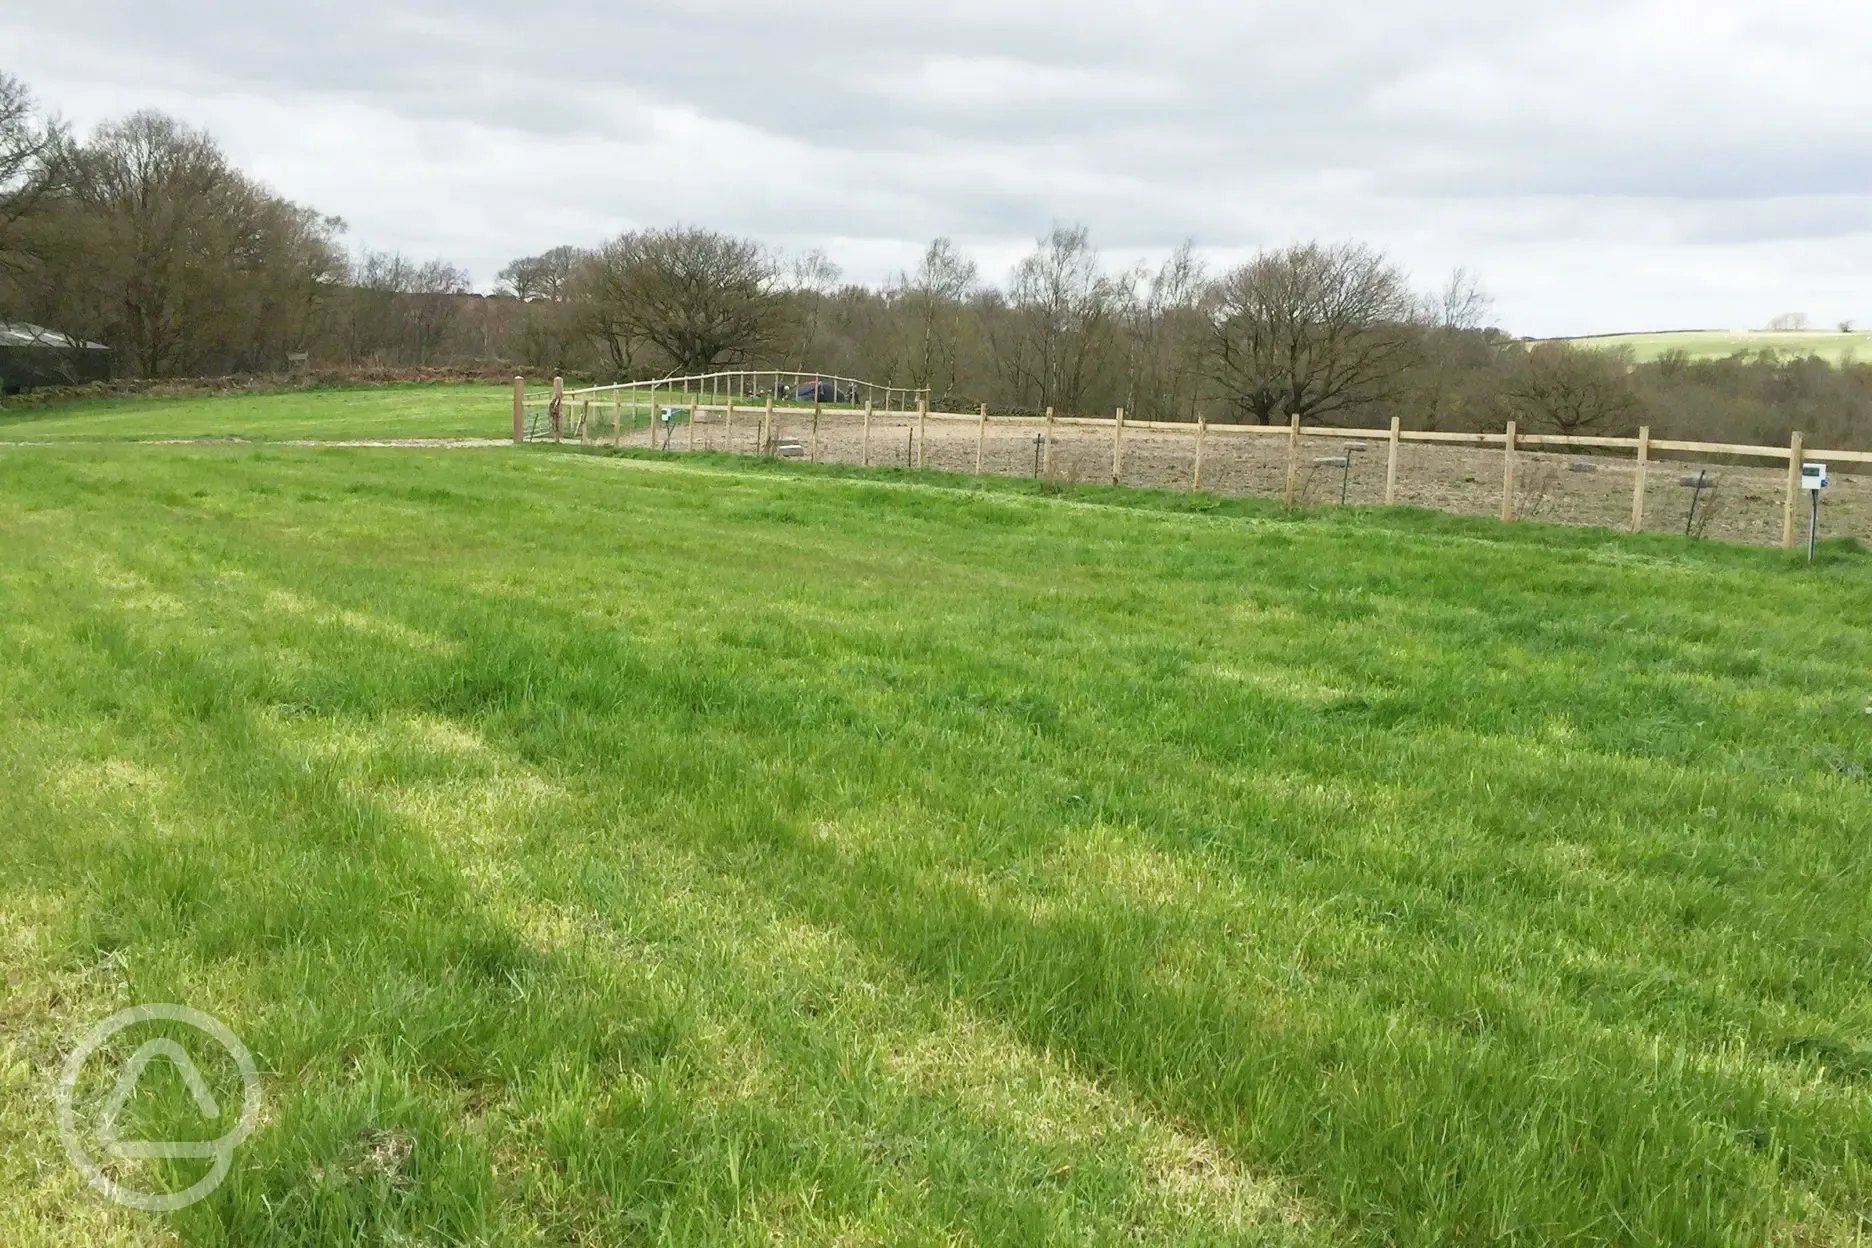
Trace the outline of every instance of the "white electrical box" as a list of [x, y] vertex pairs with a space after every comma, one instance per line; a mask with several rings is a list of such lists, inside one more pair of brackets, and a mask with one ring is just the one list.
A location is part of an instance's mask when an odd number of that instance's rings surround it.
[[1809, 491], [1819, 491], [1828, 487], [1828, 472], [1827, 465], [1818, 463], [1806, 463], [1802, 465], [1801, 480], [1802, 488]]

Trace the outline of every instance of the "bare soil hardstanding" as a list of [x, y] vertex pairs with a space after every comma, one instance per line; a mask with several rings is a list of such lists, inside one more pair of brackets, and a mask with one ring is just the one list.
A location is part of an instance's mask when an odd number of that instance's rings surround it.
[[[1042, 421], [991, 420], [984, 438], [975, 420], [932, 417], [923, 424], [922, 468], [974, 473], [979, 439], [981, 471], [998, 476], [1042, 476], [1050, 457], [1052, 478], [1069, 485], [1112, 482], [1112, 430], [1055, 423], [1049, 457]], [[1646, 531], [1682, 533], [1691, 522], [1692, 489], [1683, 480], [1707, 472], [1708, 486], [1698, 498], [1693, 530], [1706, 538], [1774, 545], [1782, 540], [1786, 471], [1783, 467], [1653, 459], [1647, 475]], [[1515, 515], [1521, 519], [1622, 529], [1629, 525], [1637, 466], [1631, 458], [1523, 451], [1517, 457]], [[1505, 467], [1501, 450], [1406, 442], [1400, 448], [1396, 503], [1470, 515], [1500, 513]], [[818, 462], [918, 467], [918, 421], [914, 415], [874, 416], [867, 445], [860, 418], [821, 414], [815, 443], [812, 413], [789, 408], [777, 413], [772, 448]], [[1388, 443], [1383, 430], [1362, 441], [1303, 434], [1296, 472], [1296, 499], [1307, 506], [1346, 504], [1371, 507], [1383, 504]], [[1205, 443], [1201, 487], [1224, 496], [1283, 498], [1286, 486], [1288, 443], [1284, 430], [1247, 433], [1212, 430]], [[1192, 489], [1196, 465], [1196, 435], [1128, 427], [1123, 438], [1121, 481], [1128, 486], [1165, 489]], [[1822, 534], [1872, 540], [1872, 479], [1835, 472], [1823, 505]], [[762, 413], [757, 409], [736, 413], [732, 441], [719, 413], [697, 422], [694, 449], [757, 454]], [[677, 428], [669, 449], [688, 449], [688, 429]], [[1797, 532], [1804, 538], [1808, 518], [1804, 496], [1797, 510]], [[649, 439], [638, 430], [624, 444], [644, 447]], [[1342, 462], [1352, 447], [1349, 473]]]

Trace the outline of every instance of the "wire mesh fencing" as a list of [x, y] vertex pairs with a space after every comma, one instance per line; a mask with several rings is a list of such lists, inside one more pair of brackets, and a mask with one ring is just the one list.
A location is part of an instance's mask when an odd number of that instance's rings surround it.
[[[750, 381], [780, 374], [736, 374], [542, 395], [515, 394], [515, 438], [767, 456], [791, 460], [1044, 479], [1060, 485], [1111, 484], [1270, 499], [1300, 507], [1404, 505], [1448, 512], [1766, 544], [1795, 544], [1806, 537], [1810, 500], [1797, 490], [1799, 464], [1809, 459], [1836, 465], [1822, 509], [1822, 534], [1872, 541], [1872, 452], [1806, 449], [1797, 435], [1789, 448], [1652, 441], [1647, 430], [1637, 438], [1419, 431], [1130, 421], [1094, 418], [929, 411], [919, 392], [882, 388], [897, 406], [880, 406], [862, 382], [780, 381], [763, 396]], [[818, 401], [800, 401], [800, 386]]]

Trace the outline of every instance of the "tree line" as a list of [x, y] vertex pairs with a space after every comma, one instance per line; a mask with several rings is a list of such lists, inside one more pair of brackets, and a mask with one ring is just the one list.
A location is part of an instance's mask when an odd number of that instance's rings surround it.
[[633, 230], [599, 243], [569, 244], [506, 265], [491, 296], [473, 293], [469, 275], [450, 262], [344, 249], [345, 222], [283, 199], [234, 168], [209, 135], [148, 111], [77, 137], [38, 110], [23, 84], [0, 73], [0, 320], [27, 320], [112, 346], [120, 374], [154, 378], [283, 371], [300, 352], [324, 366], [416, 369], [447, 366], [622, 381], [732, 367], [838, 373], [931, 392], [938, 405], [962, 410], [1104, 412], [1120, 407], [1139, 419], [1362, 424], [1454, 429], [1498, 428], [1509, 418], [1532, 430], [1622, 433], [1648, 422], [1664, 434], [1778, 442], [1792, 426], [1836, 440], [1872, 439], [1872, 370], [1766, 357], [1697, 363], [1678, 357], [1638, 367], [1619, 353], [1517, 340], [1490, 325], [1491, 301], [1473, 278], [1460, 271], [1426, 292], [1386, 255], [1357, 243], [1304, 243], [1266, 251], [1234, 268], [1213, 273], [1188, 243], [1155, 268], [1113, 269], [1083, 226], [1057, 225], [1000, 281], [989, 280], [952, 240], [935, 239], [914, 266], [877, 286], [847, 282], [826, 255], [782, 256], [756, 242], [694, 227]]
[[1661, 436], [1779, 444], [1795, 427], [1832, 446], [1872, 445], [1872, 368], [1766, 354], [1697, 361], [1680, 354], [1638, 366], [1625, 352], [1515, 339], [1489, 324], [1493, 302], [1472, 276], [1457, 270], [1434, 291], [1420, 291], [1387, 256], [1361, 245], [1308, 243], [1270, 250], [1227, 272], [1211, 273], [1189, 244], [1156, 268], [1111, 271], [1082, 227], [1061, 226], [1042, 237], [1002, 284], [989, 283], [951, 240], [934, 240], [916, 265], [879, 287], [847, 283], [825, 256], [775, 257], [752, 242], [686, 228], [631, 232], [597, 247], [564, 246], [507, 265], [498, 286], [519, 305], [512, 355], [534, 372], [622, 381], [740, 366], [831, 372], [929, 391], [948, 410], [1102, 413], [1121, 407], [1139, 419], [1330, 423], [1382, 426], [1396, 415], [1411, 429], [1498, 430], [1511, 418], [1528, 431], [1628, 435], [1647, 423]]
[[141, 112], [80, 137], [40, 112], [23, 83], [0, 72], [0, 321], [26, 321], [111, 346], [119, 376], [158, 378], [284, 371], [291, 356], [304, 352], [332, 361], [422, 366], [461, 358], [465, 345], [458, 332], [469, 276], [451, 264], [369, 252], [352, 257], [340, 246], [345, 222], [283, 199], [233, 167], [212, 137], [156, 112]]
[[501, 272], [499, 289], [521, 303], [519, 356], [546, 371], [629, 379], [743, 366], [837, 372], [932, 392], [938, 404], [969, 409], [984, 401], [997, 410], [1086, 412], [1123, 407], [1141, 419], [1318, 420], [1366, 415], [1388, 404], [1435, 401], [1419, 391], [1434, 380], [1435, 364], [1468, 351], [1490, 352], [1502, 336], [1481, 326], [1487, 299], [1461, 274], [1441, 296], [1419, 296], [1397, 265], [1362, 245], [1305, 244], [1271, 252], [1214, 277], [1187, 243], [1156, 270], [1109, 271], [1083, 226], [1058, 226], [998, 285], [990, 283], [950, 239], [935, 239], [916, 266], [877, 288], [842, 282], [838, 267], [820, 253], [787, 260], [754, 243], [691, 227], [634, 231], [592, 248], [564, 246], [513, 262]]

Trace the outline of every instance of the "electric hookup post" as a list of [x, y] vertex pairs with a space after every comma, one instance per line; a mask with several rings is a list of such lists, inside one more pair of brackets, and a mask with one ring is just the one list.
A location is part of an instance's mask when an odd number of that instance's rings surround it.
[[1803, 463], [1801, 477], [1801, 487], [1809, 493], [1810, 501], [1809, 563], [1814, 562], [1817, 540], [1821, 494], [1828, 485], [1828, 465], [1817, 463]]

